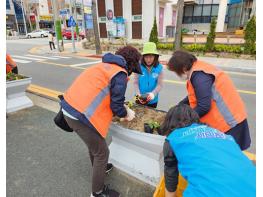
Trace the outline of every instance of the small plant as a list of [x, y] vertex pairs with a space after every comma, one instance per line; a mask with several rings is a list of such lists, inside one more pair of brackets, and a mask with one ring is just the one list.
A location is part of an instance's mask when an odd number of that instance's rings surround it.
[[132, 101], [128, 101], [127, 105], [128, 105], [129, 108], [132, 108], [134, 106], [134, 102]]
[[207, 51], [213, 51], [214, 49], [214, 43], [216, 34], [215, 33], [216, 23], [216, 19], [215, 17], [213, 18], [212, 19], [210, 26], [210, 31], [207, 37], [206, 48]]
[[149, 42], [154, 42], [156, 44], [160, 43], [159, 42], [158, 38], [158, 34], [157, 27], [156, 19], [155, 17], [154, 22], [150, 35]]
[[6, 74], [6, 80], [8, 81], [12, 81], [27, 78], [21, 75], [10, 72]]
[[150, 127], [150, 128], [154, 130], [160, 127], [160, 124], [158, 122], [154, 121], [150, 121], [147, 123]]

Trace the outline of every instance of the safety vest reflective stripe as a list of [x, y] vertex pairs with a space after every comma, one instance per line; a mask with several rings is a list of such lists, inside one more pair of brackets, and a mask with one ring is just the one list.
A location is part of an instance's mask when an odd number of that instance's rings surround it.
[[228, 107], [224, 101], [220, 94], [216, 89], [214, 85], [212, 87], [212, 97], [215, 101], [218, 108], [221, 114], [222, 114], [228, 125], [230, 125], [231, 128], [235, 127], [238, 123], [235, 119], [231, 112], [230, 111]]
[[85, 111], [82, 113], [89, 119], [91, 118], [98, 107], [100, 105], [107, 95], [109, 95], [110, 90], [109, 86], [108, 86], [101, 90], [101, 91], [95, 98]]

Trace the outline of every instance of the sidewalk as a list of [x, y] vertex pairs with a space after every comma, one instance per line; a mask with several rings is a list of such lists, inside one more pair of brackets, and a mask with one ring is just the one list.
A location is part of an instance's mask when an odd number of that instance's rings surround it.
[[[222, 69], [227, 71], [240, 72], [250, 73], [255, 74], [256, 72], [256, 60], [237, 59], [223, 58], [209, 57], [205, 57], [199, 56], [198, 59], [205, 61], [206, 61], [217, 66]], [[81, 42], [76, 42], [75, 44], [77, 52], [78, 53], [72, 53], [71, 49], [73, 44], [69, 43], [64, 44], [64, 51], [62, 52], [54, 51], [50, 51], [49, 46], [44, 46], [32, 48], [32, 49], [28, 51], [33, 54], [57, 54], [59, 53], [63, 55], [79, 56], [83, 57], [96, 58], [101, 58], [102, 55], [96, 55], [96, 51], [94, 50], [83, 49], [81, 45]], [[172, 55], [165, 55], [161, 54], [160, 58], [160, 62], [165, 65], [166, 65], [169, 60], [171, 56]], [[103, 51], [103, 54], [109, 52], [107, 51]]]
[[[53, 121], [55, 113], [51, 111], [57, 111], [59, 107], [57, 102], [34, 95], [28, 94], [36, 106], [7, 115], [7, 124], [7, 196], [48, 196], [53, 197], [57, 196], [70, 197], [85, 197], [90, 196], [91, 188], [91, 163], [88, 156], [88, 149], [78, 136], [74, 133], [68, 133], [63, 131], [56, 127]], [[155, 188], [141, 182], [128, 176], [115, 168], [106, 178], [106, 183], [120, 192], [122, 197], [152, 197]], [[49, 106], [49, 110], [42, 108], [44, 106]], [[110, 136], [106, 141], [110, 143]]]

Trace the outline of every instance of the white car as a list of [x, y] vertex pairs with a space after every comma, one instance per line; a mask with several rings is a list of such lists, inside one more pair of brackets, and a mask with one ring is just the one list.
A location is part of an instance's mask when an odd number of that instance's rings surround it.
[[48, 31], [44, 30], [35, 30], [31, 32], [26, 35], [27, 38], [42, 37], [47, 37], [49, 33]]

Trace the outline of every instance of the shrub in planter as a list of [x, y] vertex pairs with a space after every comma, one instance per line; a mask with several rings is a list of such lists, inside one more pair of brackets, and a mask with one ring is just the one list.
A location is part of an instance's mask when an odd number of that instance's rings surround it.
[[245, 33], [244, 39], [245, 39], [244, 49], [245, 53], [251, 54], [255, 54], [256, 52], [256, 43], [255, 45], [256, 39], [256, 20], [254, 15], [249, 21], [247, 25], [246, 24]]
[[18, 74], [17, 74], [10, 72], [6, 75], [6, 81], [12, 81], [22, 79], [29, 78]]
[[213, 17], [210, 25], [210, 31], [207, 37], [207, 41], [205, 47], [206, 45], [206, 50], [209, 51], [213, 51], [214, 49], [214, 43], [216, 34], [215, 33], [216, 23], [216, 19], [217, 18]]
[[204, 44], [192, 44], [190, 45], [184, 45], [183, 48], [188, 51], [191, 52], [205, 52], [206, 50], [206, 48]]
[[154, 18], [154, 23], [150, 34], [149, 41], [150, 42], [154, 42], [156, 44], [160, 43], [159, 42], [158, 38], [158, 34], [157, 27], [156, 18]]

